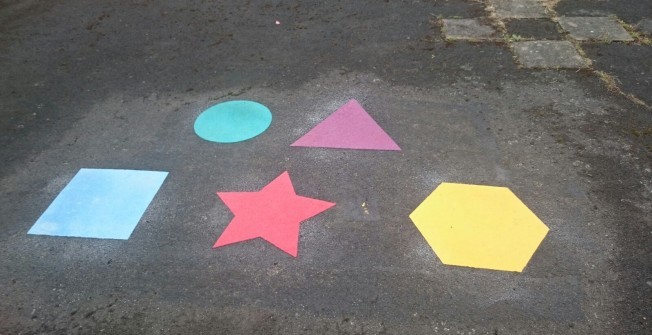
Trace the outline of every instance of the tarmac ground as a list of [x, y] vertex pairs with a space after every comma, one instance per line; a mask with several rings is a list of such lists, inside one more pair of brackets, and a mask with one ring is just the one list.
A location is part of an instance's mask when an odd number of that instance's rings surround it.
[[[0, 334], [650, 334], [652, 323], [652, 2], [635, 0], [560, 0], [269, 1], [145, 0], [95, 2], [76, 0], [31, 1], [0, 0]], [[522, 273], [443, 265], [410, 219], [409, 214], [442, 182], [507, 186], [551, 229]], [[127, 169], [165, 171], [170, 173], [128, 240], [97, 239], [28, 235], [27, 231], [80, 168]], [[212, 245], [234, 216], [215, 191], [258, 191], [284, 171], [288, 170], [297, 193], [338, 204], [301, 224], [298, 258], [292, 257], [260, 239], [212, 250]], [[343, 150], [289, 146], [344, 103], [355, 97], [400, 147], [401, 151]], [[193, 131], [194, 120], [208, 106], [235, 99], [257, 100], [274, 113], [270, 129], [251, 140], [225, 145], [202, 140]]]

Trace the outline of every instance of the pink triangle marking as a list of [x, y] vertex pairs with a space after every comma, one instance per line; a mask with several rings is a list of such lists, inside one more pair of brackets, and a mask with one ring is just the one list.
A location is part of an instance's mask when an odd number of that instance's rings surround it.
[[402, 150], [391, 138], [373, 119], [355, 99], [352, 99], [291, 145], [292, 146], [337, 148], [348, 149], [385, 150]]

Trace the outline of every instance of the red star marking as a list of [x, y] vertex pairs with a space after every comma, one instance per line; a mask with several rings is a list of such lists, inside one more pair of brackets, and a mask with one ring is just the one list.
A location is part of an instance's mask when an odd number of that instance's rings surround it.
[[299, 232], [301, 222], [318, 214], [332, 207], [335, 203], [300, 196], [296, 194], [287, 170], [258, 192], [217, 192], [217, 194], [233, 213], [234, 217], [213, 246], [215, 248], [260, 237], [266, 240], [292, 256], [297, 257]]

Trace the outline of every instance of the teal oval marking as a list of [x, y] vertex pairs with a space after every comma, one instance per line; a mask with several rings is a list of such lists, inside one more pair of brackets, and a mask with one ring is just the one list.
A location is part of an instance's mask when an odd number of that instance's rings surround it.
[[239, 100], [235, 100], [217, 104], [207, 109], [200, 114], [195, 121], [194, 125], [194, 129], [197, 135], [203, 139], [214, 142], [223, 143], [231, 143], [243, 141], [254, 137], [265, 131], [271, 123], [272, 119], [272, 115], [268, 107], [253, 101]]

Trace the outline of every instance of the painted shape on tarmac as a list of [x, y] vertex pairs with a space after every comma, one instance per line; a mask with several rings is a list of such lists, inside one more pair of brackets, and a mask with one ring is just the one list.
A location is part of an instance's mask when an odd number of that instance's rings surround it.
[[257, 102], [244, 100], [235, 100], [217, 104], [207, 109], [200, 114], [195, 121], [194, 126], [195, 133], [204, 140], [220, 143], [234, 143], [250, 139], [264, 132], [270, 125], [272, 121], [272, 115], [269, 108]]
[[355, 99], [352, 99], [320, 123], [290, 146], [335, 148], [346, 149], [377, 150], [402, 150], [392, 139], [374, 120]]
[[297, 258], [300, 223], [334, 206], [336, 203], [300, 196], [296, 194], [287, 170], [276, 178], [261, 190], [256, 192], [218, 192], [217, 194], [220, 198], [233, 213], [234, 217], [217, 240], [213, 247], [215, 248], [260, 237], [292, 256]]
[[446, 183], [441, 183], [409, 216], [443, 264], [498, 270], [522, 272], [532, 256], [549, 231], [548, 227], [507, 187]]
[[112, 239], [128, 239], [152, 200], [167, 176], [168, 172], [132, 170], [101, 169], [81, 169], [63, 189], [31, 228], [27, 234]]

